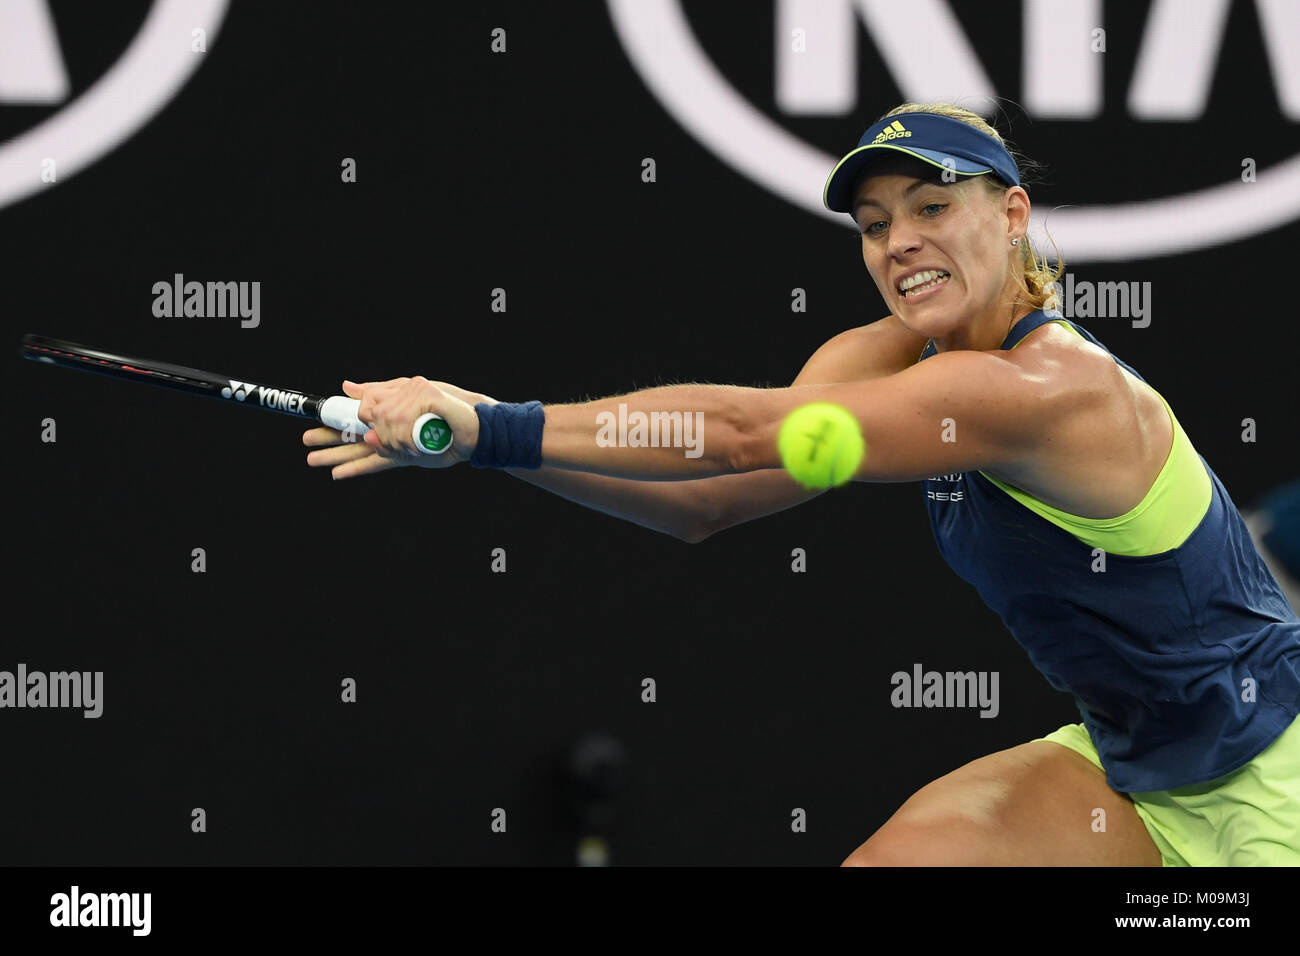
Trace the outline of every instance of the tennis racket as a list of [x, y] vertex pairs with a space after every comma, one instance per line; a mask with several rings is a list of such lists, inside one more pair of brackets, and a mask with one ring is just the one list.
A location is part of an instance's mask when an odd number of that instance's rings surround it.
[[[40, 362], [217, 399], [245, 407], [281, 413], [318, 422], [361, 439], [371, 427], [359, 418], [360, 401], [344, 396], [316, 396], [296, 390], [262, 385], [184, 366], [93, 349], [76, 343], [26, 333], [22, 343], [22, 357]], [[427, 412], [414, 422], [412, 434], [414, 443], [426, 454], [441, 454], [452, 444], [452, 430], [440, 416]]]

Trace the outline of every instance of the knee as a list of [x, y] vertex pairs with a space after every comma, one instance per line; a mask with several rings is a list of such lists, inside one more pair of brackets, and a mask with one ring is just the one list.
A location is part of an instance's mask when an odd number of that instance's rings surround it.
[[859, 847], [840, 864], [841, 867], [863, 867], [897, 865], [885, 861], [882, 854], [864, 844]]
[[844, 867], [856, 867], [879, 866], [887, 867], [940, 865], [941, 858], [945, 856], [940, 829], [936, 827], [891, 823], [883, 827], [845, 859], [840, 865]]

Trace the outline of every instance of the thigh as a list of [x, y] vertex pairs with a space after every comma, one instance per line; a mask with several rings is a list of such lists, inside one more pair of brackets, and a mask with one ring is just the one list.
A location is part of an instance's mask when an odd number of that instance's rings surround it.
[[870, 838], [845, 861], [845, 865], [1049, 865], [1160, 866], [1163, 860], [1129, 797], [1108, 787], [1103, 771], [1080, 754], [1059, 743], [1039, 739], [973, 761], [921, 788]]

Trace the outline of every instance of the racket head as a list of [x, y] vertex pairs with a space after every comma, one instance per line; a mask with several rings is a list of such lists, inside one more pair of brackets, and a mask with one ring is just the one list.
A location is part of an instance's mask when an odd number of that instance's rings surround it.
[[21, 353], [24, 358], [61, 367], [91, 372], [133, 382], [167, 388], [205, 397], [228, 400], [269, 411], [317, 420], [320, 397], [292, 389], [277, 388], [234, 379], [219, 373], [93, 348], [78, 343], [28, 333], [23, 336]]
[[220, 374], [159, 361], [141, 358], [93, 348], [73, 342], [28, 333], [23, 336], [21, 353], [24, 358], [58, 366], [203, 394], [218, 393], [224, 388], [229, 389], [231, 380]]

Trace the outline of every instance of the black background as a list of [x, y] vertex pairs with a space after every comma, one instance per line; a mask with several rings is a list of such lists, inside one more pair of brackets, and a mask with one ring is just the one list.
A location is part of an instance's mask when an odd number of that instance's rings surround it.
[[[627, 787], [607, 831], [616, 864], [837, 864], [922, 784], [968, 761], [1078, 720], [1072, 699], [1050, 690], [992, 612], [938, 558], [915, 484], [856, 485], [692, 546], [576, 506], [499, 472], [409, 470], [340, 483], [306, 465], [295, 422], [20, 361], [17, 342], [28, 331], [320, 393], [339, 383], [424, 374], [511, 401], [566, 402], [674, 381], [786, 385], [823, 340], [884, 315], [853, 232], [798, 210], [727, 167], [677, 125], [630, 66], [599, 4], [234, 3], [201, 68], [154, 121], [89, 169], [4, 210], [6, 375], [15, 428], [9, 446], [9, 624], [0, 640], [0, 669], [104, 671], [105, 715], [25, 710], [0, 713], [0, 839], [6, 862], [50, 864], [566, 864], [573, 841], [556, 769], [572, 741], [593, 730], [615, 734], [629, 752]], [[1077, 279], [1153, 283], [1151, 327], [1106, 318], [1082, 323], [1159, 390], [1242, 509], [1296, 472], [1293, 299], [1288, 286], [1300, 225], [1177, 257], [1070, 267]], [[1107, 2], [1106, 113], [1088, 124], [1030, 120], [1009, 103], [1011, 140], [1050, 169], [1031, 197], [1048, 205], [1146, 199], [1233, 179], [1248, 155], [1263, 169], [1300, 149], [1300, 136], [1277, 108], [1252, 3], [1234, 5], [1206, 116], [1193, 123], [1140, 124], [1123, 109], [1147, 5]], [[780, 118], [773, 101], [773, 3], [683, 4], [704, 48], [743, 95], [811, 143], [838, 155], [899, 99], [864, 30], [859, 38], [863, 101], [843, 119]], [[77, 94], [95, 80], [129, 40], [148, 4], [51, 4]], [[918, 662], [931, 669], [999, 671], [1002, 713], [891, 708], [889, 674]], [[262, 282], [261, 326], [244, 330], [236, 319], [154, 318], [152, 285], [181, 272], [189, 279]], [[998, 89], [1014, 100], [1020, 87], [1019, 3], [960, 4], [957, 12]], [[4, 106], [6, 136], [39, 122], [53, 109]], [[339, 182], [342, 158], [357, 159], [358, 183]], [[343, 678], [358, 680], [358, 703], [339, 702]], [[808, 290], [808, 313], [790, 312], [792, 288]], [[808, 573], [790, 572], [793, 547], [807, 549]], [[790, 832], [792, 808], [808, 811], [808, 833]], [[490, 52], [492, 28], [506, 28], [508, 53]], [[192, 808], [207, 810], [208, 833], [190, 832]], [[507, 550], [508, 573], [490, 573], [492, 549]], [[208, 572], [190, 572], [192, 548], [206, 548]], [[43, 418], [57, 420], [58, 443], [40, 442]], [[494, 807], [507, 809], [508, 833], [490, 831]], [[507, 313], [489, 310], [494, 287], [508, 291]], [[644, 677], [657, 680], [658, 702], [641, 703]], [[1241, 442], [1244, 417], [1258, 421], [1258, 442]], [[658, 182], [640, 181], [645, 156], [657, 160]]]

